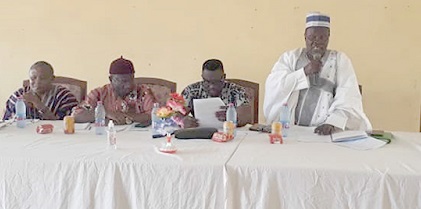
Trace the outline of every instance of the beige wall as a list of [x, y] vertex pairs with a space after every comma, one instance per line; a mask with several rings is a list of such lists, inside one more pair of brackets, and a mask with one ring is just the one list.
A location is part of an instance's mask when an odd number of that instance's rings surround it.
[[[362, 0], [346, 1], [326, 0], [314, 1], [302, 0], [292, 1], [256, 0], [252, 1], [230, 0], [203, 1], [193, 0], [175, 1], [95, 0], [87, 1], [75, 0], [70, 3], [50, 0], [27, 1], [17, 0], [3, 0], [0, 4], [0, 67], [1, 75], [0, 101], [2, 105], [11, 93], [21, 86], [21, 81], [27, 78], [27, 71], [30, 65], [38, 60], [46, 60], [54, 66], [57, 75], [76, 77], [88, 81], [89, 89], [107, 83], [107, 72], [110, 62], [122, 55], [134, 61], [137, 76], [152, 76], [177, 81], [179, 91], [188, 84], [200, 79], [201, 64], [208, 58], [220, 58], [224, 63], [229, 77], [243, 78], [260, 83], [261, 87], [260, 105], [263, 105], [264, 82], [274, 63], [283, 51], [304, 45], [303, 35], [305, 14], [309, 11], [321, 11], [331, 15], [332, 25], [330, 47], [347, 53], [352, 60], [360, 83], [363, 85], [365, 110], [375, 128], [391, 130], [418, 131], [421, 99], [421, 31], [419, 27], [421, 18], [421, 4], [419, 0]], [[262, 113], [260, 119], [264, 121]]]

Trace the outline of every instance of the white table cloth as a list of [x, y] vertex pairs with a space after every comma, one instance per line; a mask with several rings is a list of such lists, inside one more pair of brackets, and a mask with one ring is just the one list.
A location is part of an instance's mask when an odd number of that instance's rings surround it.
[[62, 130], [62, 121], [52, 123], [56, 126], [51, 134], [37, 134], [35, 130], [36, 125], [48, 122], [40, 122], [30, 125], [24, 129], [19, 129], [14, 126], [10, 126], [0, 129], [0, 208], [8, 209], [13, 208], [96, 208], [100, 209], [115, 208], [121, 209], [132, 208], [178, 208], [182, 209], [191, 208], [224, 208], [225, 202], [225, 165], [241, 140], [241, 136], [229, 143], [217, 143], [210, 140], [174, 140], [178, 150], [175, 155], [160, 153], [157, 149], [165, 139], [152, 139], [150, 132], [128, 130], [117, 133], [117, 150], [107, 150], [105, 136], [95, 135], [94, 130], [88, 131], [80, 131], [71, 135], [64, 134]]
[[231, 209], [250, 208], [256, 209], [263, 208], [292, 208], [296, 209], [335, 208], [382, 209], [421, 208], [421, 133], [394, 133], [396, 138], [391, 144], [379, 149], [367, 151], [358, 151], [328, 143], [315, 143], [299, 142], [291, 136], [285, 140], [285, 144], [270, 144], [267, 134], [239, 131], [236, 140], [226, 143], [218, 143], [207, 140], [175, 140], [178, 151], [176, 155], [164, 154], [156, 150], [165, 139], [152, 139], [149, 132], [125, 130], [117, 133], [117, 150], [107, 150], [105, 136], [94, 135], [94, 130], [78, 132], [72, 135], [65, 135], [62, 130], [62, 121], [53, 122], [55, 128], [53, 133], [43, 135], [35, 133], [35, 126], [46, 122], [39, 122], [22, 129], [11, 126], [0, 128], [0, 208], [140, 208], [227, 208]]
[[284, 144], [270, 144], [267, 134], [248, 134], [227, 164], [227, 200], [227, 208], [274, 209], [292, 208], [297, 209], [353, 208], [358, 209], [406, 209], [421, 208], [421, 133], [393, 133], [396, 138], [393, 142], [377, 150], [360, 151], [338, 146], [332, 143], [307, 143], [287, 138]]

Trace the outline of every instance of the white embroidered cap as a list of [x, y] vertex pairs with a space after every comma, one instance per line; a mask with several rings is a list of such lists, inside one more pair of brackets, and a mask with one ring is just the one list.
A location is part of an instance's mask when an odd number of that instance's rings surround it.
[[320, 13], [321, 12], [312, 12], [306, 15], [306, 28], [313, 27], [325, 27], [330, 28], [330, 18], [328, 15]]

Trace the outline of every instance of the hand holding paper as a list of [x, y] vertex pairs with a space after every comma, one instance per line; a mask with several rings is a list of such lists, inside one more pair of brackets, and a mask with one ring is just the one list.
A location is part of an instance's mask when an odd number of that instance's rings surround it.
[[227, 107], [225, 106], [221, 106], [219, 110], [220, 111], [215, 112], [215, 116], [217, 117], [219, 121], [224, 122], [226, 119], [226, 115]]
[[223, 122], [218, 119], [216, 115], [216, 112], [221, 111], [221, 106], [225, 106], [224, 102], [218, 97], [213, 97], [215, 98], [198, 99], [194, 99], [193, 101], [195, 117], [199, 122], [199, 127], [205, 127], [222, 128]]

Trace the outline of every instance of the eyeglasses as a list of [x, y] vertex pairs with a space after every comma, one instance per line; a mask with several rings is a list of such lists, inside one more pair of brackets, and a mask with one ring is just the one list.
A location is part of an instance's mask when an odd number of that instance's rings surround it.
[[207, 80], [203, 79], [203, 85], [206, 86], [220, 86], [224, 84], [225, 80], [226, 79], [214, 80]]

